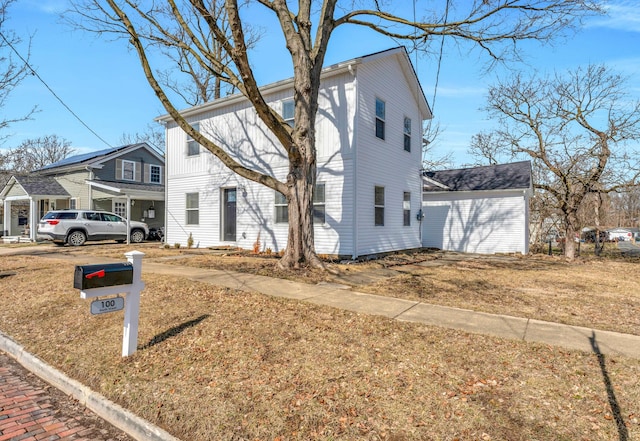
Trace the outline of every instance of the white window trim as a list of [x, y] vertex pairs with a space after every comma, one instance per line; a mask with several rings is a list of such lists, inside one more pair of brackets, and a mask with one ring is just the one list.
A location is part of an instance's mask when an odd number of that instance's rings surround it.
[[[188, 158], [199, 156], [201, 152], [200, 144], [195, 141], [189, 134], [186, 134], [186, 149], [185, 153]], [[190, 147], [191, 143], [195, 143], [197, 147], [198, 151], [197, 153], [190, 154]], [[198, 123], [193, 123], [192, 126], [196, 131], [200, 132], [200, 124]]]
[[[199, 192], [193, 192], [189, 193], [185, 193], [185, 225], [199, 225]], [[188, 207], [187, 204], [189, 198], [188, 196], [193, 194], [196, 194], [198, 197], [198, 206], [194, 208], [195, 207]], [[188, 213], [191, 212], [198, 212], [198, 222], [196, 223], [189, 223], [189, 218]]]
[[[374, 134], [377, 139], [386, 140], [386, 101], [376, 96], [375, 101], [375, 115]], [[380, 101], [383, 105], [383, 110], [384, 116], [379, 116], [377, 111], [378, 107], [377, 105]], [[378, 136], [377, 129], [378, 123], [377, 125], [378, 120], [382, 122], [382, 137]]]
[[[404, 151], [410, 153], [412, 148], [412, 122], [411, 118], [405, 116], [403, 120], [403, 147]], [[409, 148], [408, 151], [405, 144], [405, 140], [407, 136], [409, 139]], [[407, 131], [407, 126], [406, 124], [408, 120], [409, 124], [408, 130]]]
[[[121, 179], [126, 181], [135, 182], [136, 180], [137, 164], [135, 161], [127, 160], [123, 159], [122, 162]], [[131, 179], [125, 177], [125, 173], [126, 165], [131, 163], [133, 167], [132, 174], [133, 175]]]
[[[324, 195], [323, 201], [319, 202], [318, 200], [318, 202], [314, 200], [313, 205], [314, 211], [317, 206], [322, 206], [324, 209], [324, 221], [322, 222], [317, 222], [315, 221], [315, 217], [314, 215], [313, 223], [316, 225], [325, 225], [326, 223], [326, 183], [324, 182], [316, 182], [316, 189], [317, 189], [319, 185], [324, 187], [323, 195]], [[314, 191], [314, 198], [316, 194], [316, 191]]]
[[[287, 99], [282, 101], [282, 115], [281, 115], [286, 123], [292, 127], [294, 126], [295, 122], [295, 103], [293, 99]], [[286, 104], [290, 103], [293, 104], [292, 105], [292, 110], [293, 114], [290, 118], [286, 118], [284, 114], [285, 103]]]
[[[385, 200], [386, 196], [385, 187], [383, 186], [378, 185], [374, 185], [374, 226], [385, 226], [385, 219], [386, 215], [385, 210]], [[375, 214], [377, 208], [382, 208], [383, 212], [382, 224], [377, 224], [376, 222], [376, 218]], [[383, 199], [382, 204], [377, 204], [375, 198], [376, 200], [376, 189], [378, 188], [382, 188], [383, 194]]]
[[278, 220], [278, 216], [277, 215], [278, 211], [278, 207], [285, 207], [288, 211], [288, 204], [284, 195], [282, 195], [284, 199], [284, 203], [277, 200], [279, 192], [275, 191], [274, 194], [274, 223], [277, 224], [288, 224], [288, 216], [287, 214], [287, 219], [286, 221], [282, 220]]
[[[154, 164], [150, 164], [149, 167], [149, 183], [156, 184], [162, 184], [163, 180], [162, 171], [162, 166], [160, 165]], [[158, 174], [159, 178], [158, 182], [154, 182], [152, 179], [153, 174], [151, 170], [155, 167], [159, 168], [158, 169]]]
[[[411, 226], [411, 192], [407, 191], [403, 191], [403, 204], [402, 206], [403, 210], [403, 226]], [[408, 224], [404, 223], [406, 212], [408, 212]], [[408, 195], [409, 200], [405, 200], [405, 195]]]

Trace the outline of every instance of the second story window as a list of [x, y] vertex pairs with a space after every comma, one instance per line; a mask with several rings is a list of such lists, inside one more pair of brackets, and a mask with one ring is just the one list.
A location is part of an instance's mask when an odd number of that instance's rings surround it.
[[134, 181], [136, 176], [136, 163], [132, 161], [124, 160], [122, 162], [122, 174], [121, 179], [123, 180]]
[[150, 172], [149, 179], [151, 183], [161, 183], [161, 167], [157, 165], [150, 165], [150, 169], [149, 170]]
[[289, 126], [294, 127], [294, 108], [295, 110], [294, 102], [291, 98], [290, 100], [286, 100], [282, 102], [282, 116], [285, 121]]
[[[187, 156], [196, 156], [200, 154], [200, 146], [192, 137], [187, 134], [187, 153], [186, 151]], [[200, 130], [199, 123], [193, 123], [192, 125], [193, 129], [199, 132]]]
[[386, 103], [382, 100], [376, 97], [375, 106], [376, 113], [375, 126], [375, 134], [377, 138], [384, 140], [385, 138], [385, 123]]
[[404, 150], [408, 152], [412, 151], [411, 150], [411, 119], [405, 116], [404, 121]]

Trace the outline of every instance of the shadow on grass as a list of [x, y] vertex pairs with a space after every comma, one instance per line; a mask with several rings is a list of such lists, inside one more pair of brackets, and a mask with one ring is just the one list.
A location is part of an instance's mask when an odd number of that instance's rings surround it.
[[205, 314], [198, 317], [194, 319], [173, 327], [155, 336], [145, 344], [138, 347], [138, 350], [144, 350], [163, 342], [168, 339], [177, 335], [187, 329], [195, 326], [210, 316], [209, 314]]
[[595, 332], [592, 331], [592, 336], [589, 338], [593, 351], [596, 355], [599, 363], [603, 378], [611, 411], [617, 426], [620, 441], [629, 441], [629, 434], [618, 402], [606, 367], [605, 357], [601, 352], [595, 336]]

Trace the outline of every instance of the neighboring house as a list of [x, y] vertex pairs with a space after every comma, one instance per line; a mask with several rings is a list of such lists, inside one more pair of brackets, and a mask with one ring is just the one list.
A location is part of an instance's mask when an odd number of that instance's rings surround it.
[[[317, 184], [314, 201], [315, 245], [318, 253], [352, 258], [403, 249], [421, 248], [420, 227], [417, 217], [421, 204], [422, 121], [431, 118], [431, 113], [405, 48], [396, 48], [336, 64], [323, 70], [316, 124]], [[279, 252], [286, 247], [288, 232], [287, 203], [280, 193], [232, 173], [216, 157], [189, 138], [168, 115], [157, 119], [166, 124], [167, 200], [166, 243], [185, 245], [191, 235], [195, 246], [229, 246], [251, 249], [258, 244], [261, 251]], [[183, 116], [202, 133], [223, 147], [241, 163], [285, 181], [288, 173], [287, 154], [257, 116], [251, 104], [243, 96], [235, 95], [182, 111]], [[267, 103], [293, 125], [293, 94], [292, 79], [261, 88]]]
[[13, 176], [0, 192], [0, 199], [4, 206], [3, 229], [9, 236], [27, 235], [32, 241], [37, 239], [37, 229], [33, 228], [47, 211], [55, 209], [94, 209], [110, 211], [132, 220], [141, 220], [148, 223], [150, 228], [163, 226], [164, 218], [164, 157], [144, 142], [73, 156], [38, 170], [27, 176]]
[[423, 236], [422, 240], [423, 246], [452, 251], [487, 254], [500, 253], [528, 253], [529, 239], [529, 199], [532, 193], [531, 166], [529, 161], [515, 163], [463, 169], [424, 172], [424, 186], [423, 203], [424, 217], [422, 230]]
[[607, 230], [608, 240], [612, 241], [616, 240], [621, 241], [626, 241], [637, 240], [640, 235], [640, 231], [638, 228], [626, 227], [619, 227]]

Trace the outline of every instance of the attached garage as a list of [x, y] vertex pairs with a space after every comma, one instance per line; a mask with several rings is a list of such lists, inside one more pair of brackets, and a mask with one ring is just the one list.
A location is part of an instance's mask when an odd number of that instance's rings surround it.
[[486, 254], [505, 253], [528, 253], [529, 241], [529, 199], [532, 193], [531, 180], [531, 165], [529, 161], [473, 168], [424, 172], [422, 239], [423, 246], [451, 251]]

